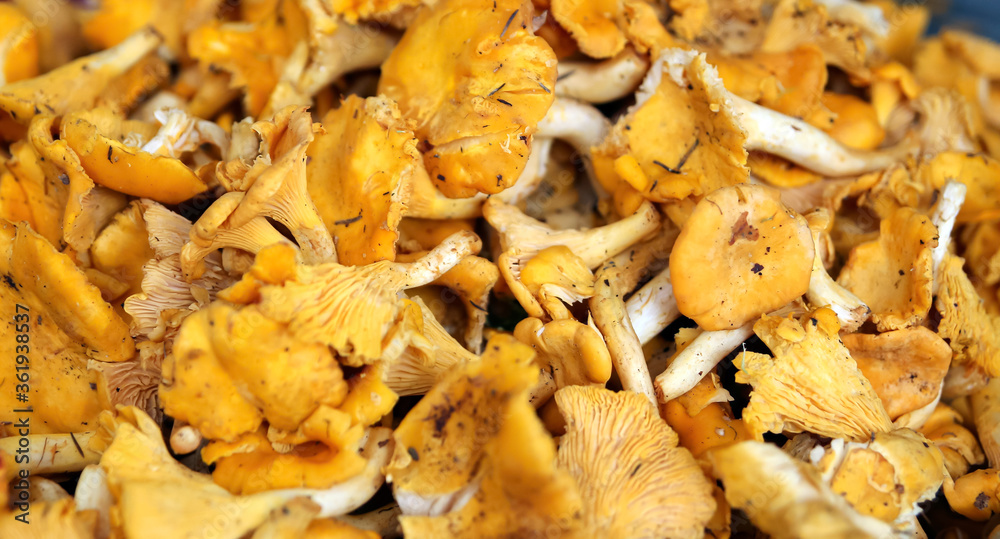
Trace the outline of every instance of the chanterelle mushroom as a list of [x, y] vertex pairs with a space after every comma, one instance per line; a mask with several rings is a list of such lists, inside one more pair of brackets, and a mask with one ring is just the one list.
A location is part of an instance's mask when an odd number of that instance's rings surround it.
[[[816, 444], [810, 440], [790, 451], [816, 466], [826, 483], [859, 513], [882, 520], [902, 532], [912, 530], [915, 516], [921, 512], [919, 503], [934, 497], [948, 476], [941, 452], [920, 434], [908, 429], [900, 429], [890, 432], [872, 434], [871, 439], [861, 443], [847, 442], [841, 439], [832, 440], [827, 448]], [[798, 437], [791, 442], [792, 447], [797, 445]]]
[[0, 91], [0, 108], [16, 122], [26, 124], [36, 115], [45, 112], [59, 115], [92, 107], [100, 94], [111, 81], [121, 76], [161, 43], [161, 37], [151, 27], [140, 30], [116, 46], [61, 66], [41, 76], [4, 85]]
[[98, 288], [88, 282], [87, 276], [67, 255], [58, 252], [43, 238], [26, 226], [0, 221], [0, 269], [4, 282], [0, 289], [0, 296], [11, 311], [9, 323], [3, 324], [3, 363], [11, 372], [10, 384], [16, 384], [16, 366], [27, 367], [31, 381], [20, 390], [14, 386], [0, 397], [4, 407], [0, 414], [3, 421], [16, 422], [19, 391], [34, 410], [32, 433], [89, 431], [87, 424], [93, 422], [99, 410], [95, 373], [86, 371], [87, 359], [111, 362], [125, 361], [135, 355], [135, 346], [126, 324], [102, 297]]
[[[475, 234], [458, 232], [418, 261], [405, 264], [384, 261], [363, 266], [342, 266], [338, 264], [297, 265], [293, 248], [276, 245], [259, 253], [256, 262], [242, 280], [220, 294], [221, 299], [185, 319], [171, 354], [164, 363], [164, 381], [160, 395], [169, 414], [189, 422], [210, 438], [230, 440], [256, 429], [265, 417], [272, 425], [291, 431], [324, 404], [334, 407], [351, 405], [340, 364], [357, 367], [395, 360], [410, 344], [424, 339], [412, 324], [421, 317], [415, 305], [399, 295], [402, 290], [428, 283], [449, 269], [480, 243]], [[392, 407], [389, 395], [373, 405], [384, 412]], [[378, 379], [382, 373], [376, 369], [359, 376]], [[203, 391], [205, 383], [215, 386], [216, 391]]]
[[934, 402], [938, 395], [952, 359], [952, 354], [947, 342], [925, 327], [917, 326], [875, 335], [859, 333], [843, 335], [843, 341], [865, 378], [869, 380], [892, 420]]
[[677, 447], [677, 436], [659, 416], [653, 404], [641, 395], [626, 391], [616, 393], [597, 387], [567, 387], [556, 392], [555, 400], [567, 424], [567, 432], [560, 440], [557, 465], [570, 473], [579, 485], [583, 506], [583, 527], [590, 536], [616, 538], [701, 537], [715, 509], [711, 485], [687, 449]]
[[797, 460], [774, 445], [755, 441], [746, 441], [708, 453], [714, 475], [722, 482], [727, 501], [735, 508], [741, 509], [749, 516], [756, 527], [775, 538], [821, 537], [867, 537], [873, 539], [892, 535], [892, 526], [873, 517], [860, 514], [830, 488], [812, 465]]
[[759, 438], [766, 432], [805, 432], [857, 441], [868, 439], [874, 433], [890, 431], [892, 423], [878, 396], [838, 336], [839, 324], [833, 311], [824, 308], [797, 319], [792, 317], [764, 316], [754, 326], [754, 330], [775, 356], [746, 352], [740, 353], [733, 361], [739, 369], [736, 381], [753, 385], [749, 403], [743, 412], [743, 420], [753, 434]]
[[783, 306], [808, 291], [814, 256], [813, 240], [808, 225], [804, 219], [781, 203], [779, 192], [773, 188], [751, 185], [737, 185], [718, 190], [704, 197], [697, 205], [682, 229], [670, 257], [671, 279], [680, 312], [691, 318], [707, 331], [737, 328], [765, 313]]
[[395, 103], [384, 97], [361, 99], [352, 95], [337, 109], [329, 112], [322, 121], [325, 133], [319, 134], [309, 146], [307, 169], [309, 194], [336, 244], [338, 260], [343, 264], [354, 265], [394, 259], [398, 234], [397, 229], [411, 189], [411, 175], [423, 173], [421, 159], [412, 132], [401, 118]]
[[479, 192], [497, 194], [516, 182], [531, 150], [531, 139], [536, 124], [545, 114], [553, 100], [556, 75], [555, 55], [542, 38], [533, 35], [531, 18], [533, 9], [531, 3], [518, 0], [499, 0], [494, 7], [488, 0], [445, 0], [420, 12], [382, 67], [378, 91], [397, 101], [403, 117], [415, 121], [415, 134], [423, 143], [424, 163], [431, 178], [447, 197], [467, 197]]
[[258, 155], [249, 162], [243, 155], [219, 166], [217, 172], [219, 179], [228, 190], [246, 193], [226, 219], [228, 228], [238, 228], [259, 217], [272, 218], [287, 227], [301, 249], [306, 262], [324, 262], [337, 260], [332, 238], [308, 192], [307, 171], [307, 151], [317, 129], [305, 107], [289, 107], [277, 113], [273, 121], [260, 121], [253, 124], [253, 129], [259, 134], [261, 141]]
[[933, 277], [932, 249], [939, 243], [938, 230], [928, 217], [910, 208], [903, 207], [896, 210], [880, 223], [880, 234], [877, 240], [864, 243], [855, 247], [836, 281], [866, 302], [872, 311], [871, 318], [882, 331], [902, 328], [918, 324], [925, 318], [931, 306]]

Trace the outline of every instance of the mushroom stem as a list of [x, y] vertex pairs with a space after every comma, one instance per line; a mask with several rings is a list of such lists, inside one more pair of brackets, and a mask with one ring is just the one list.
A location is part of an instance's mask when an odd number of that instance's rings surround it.
[[645, 56], [638, 53], [631, 47], [627, 47], [612, 58], [600, 62], [584, 61], [560, 61], [557, 67], [558, 77], [555, 92], [557, 96], [577, 99], [585, 102], [599, 104], [621, 99], [632, 93], [641, 82], [649, 66], [649, 61]]
[[172, 429], [169, 441], [171, 449], [176, 455], [183, 455], [194, 452], [200, 446], [202, 439], [202, 435], [196, 428], [181, 420], [175, 420]]
[[566, 141], [578, 152], [583, 155], [590, 155], [590, 148], [601, 143], [611, 128], [611, 124], [605, 116], [591, 104], [566, 97], [557, 97], [543, 119], [538, 124], [537, 136], [544, 138], [555, 138]]
[[468, 231], [460, 231], [451, 235], [418, 260], [406, 265], [406, 279], [404, 288], [412, 288], [429, 284], [459, 263], [464, 257], [478, 253], [481, 249], [482, 243], [478, 236]]
[[833, 177], [858, 175], [884, 169], [916, 153], [920, 145], [908, 140], [890, 148], [868, 151], [853, 149], [845, 146], [821, 130], [802, 120], [785, 115], [734, 95], [730, 93], [731, 104], [740, 124], [747, 133], [746, 150], [760, 150], [783, 158], [823, 175]]
[[74, 494], [74, 501], [77, 511], [95, 510], [97, 514], [97, 523], [95, 534], [95, 539], [107, 539], [110, 535], [110, 511], [114, 501], [108, 484], [106, 471], [98, 465], [93, 464], [85, 467], [79, 477]]
[[656, 401], [654, 388], [639, 338], [631, 323], [626, 306], [622, 299], [622, 294], [616, 290], [619, 270], [613, 267], [606, 266], [597, 273], [595, 281], [594, 294], [589, 303], [594, 322], [602, 334], [608, 347], [612, 362], [621, 382], [623, 389], [645, 395], [655, 405]]
[[642, 344], [646, 344], [673, 322], [679, 318], [680, 314], [670, 280], [670, 272], [668, 268], [658, 274], [630, 297], [625, 304], [628, 316], [637, 337]]
[[355, 71], [379, 67], [388, 57], [397, 43], [397, 38], [386, 32], [377, 31], [365, 24], [356, 25], [340, 22], [333, 33], [320, 42], [314, 57], [320, 59], [320, 63], [313, 60], [305, 70], [297, 86], [305, 95], [312, 96], [342, 76]]
[[359, 529], [376, 532], [379, 536], [384, 538], [400, 536], [399, 522], [398, 520], [402, 512], [397, 503], [391, 503], [382, 507], [361, 515], [344, 515], [337, 519]]
[[939, 272], [941, 264], [948, 254], [951, 237], [955, 222], [966, 196], [967, 188], [963, 183], [954, 180], [950, 180], [940, 189], [938, 202], [931, 216], [932, 223], [938, 228], [938, 245], [932, 249], [934, 283], [933, 288], [935, 293], [940, 283]]
[[[81, 433], [49, 434], [20, 436], [16, 435], [0, 439], [0, 451], [8, 455], [24, 456], [26, 459], [20, 459], [13, 466], [19, 470], [25, 470], [32, 474], [49, 474], [65, 472], [76, 472], [91, 464], [96, 464], [100, 459], [100, 453], [89, 449], [88, 445], [95, 432], [90, 431]], [[20, 441], [27, 440], [26, 446]]]
[[813, 307], [828, 307], [833, 310], [840, 322], [842, 331], [850, 333], [858, 329], [869, 317], [871, 310], [860, 298], [836, 282], [827, 272], [822, 262], [822, 251], [819, 239], [820, 231], [813, 229], [812, 233], [814, 245], [814, 259], [806, 298]]
[[748, 323], [741, 327], [730, 330], [714, 331], [705, 331], [700, 334], [672, 360], [665, 371], [656, 378], [655, 386], [662, 405], [680, 396], [692, 389], [702, 378], [734, 349], [749, 338], [753, 333], [753, 323]]

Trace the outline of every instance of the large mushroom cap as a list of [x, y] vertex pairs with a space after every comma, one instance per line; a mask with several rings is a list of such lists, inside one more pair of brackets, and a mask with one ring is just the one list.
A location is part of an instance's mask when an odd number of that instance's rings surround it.
[[682, 229], [670, 257], [671, 277], [679, 310], [707, 330], [721, 330], [739, 327], [764, 313], [780, 308], [808, 291], [814, 253], [812, 237], [806, 220], [781, 203], [779, 191], [769, 187], [750, 185], [737, 185], [718, 190], [708, 195], [699, 202]]
[[754, 330], [773, 353], [774, 357], [748, 352], [740, 353], [734, 360], [739, 369], [736, 381], [753, 385], [749, 405], [743, 410], [743, 420], [758, 439], [766, 432], [806, 432], [858, 441], [867, 439], [871, 434], [890, 430], [891, 422], [871, 384], [863, 375], [838, 336], [839, 325], [833, 312], [824, 308], [799, 319], [765, 316], [754, 325]]
[[378, 90], [398, 102], [402, 115], [416, 122], [415, 134], [423, 143], [424, 162], [430, 176], [445, 196], [468, 197], [478, 192], [498, 193], [515, 183], [530, 154], [532, 133], [553, 102], [556, 73], [556, 60], [551, 48], [531, 31], [532, 5], [518, 0], [499, 0], [495, 6], [488, 0], [446, 0], [421, 12], [383, 65]]
[[559, 390], [554, 397], [567, 424], [567, 433], [561, 438], [558, 459], [559, 466], [569, 471], [580, 487], [583, 501], [583, 521], [592, 536], [613, 538], [700, 537], [715, 508], [711, 486], [689, 452], [677, 446], [677, 436], [658, 415], [656, 409], [643, 395], [626, 391], [614, 393], [603, 388], [572, 386]]

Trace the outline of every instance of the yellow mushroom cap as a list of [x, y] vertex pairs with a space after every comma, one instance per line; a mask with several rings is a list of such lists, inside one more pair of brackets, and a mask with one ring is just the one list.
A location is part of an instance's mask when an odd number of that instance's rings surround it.
[[765, 316], [754, 325], [754, 331], [774, 353], [774, 357], [748, 352], [739, 353], [733, 361], [739, 369], [735, 380], [753, 385], [749, 403], [743, 412], [743, 421], [759, 440], [764, 432], [811, 432], [819, 435], [858, 441], [867, 439], [874, 433], [891, 430], [891, 421], [871, 384], [861, 372], [838, 336], [839, 324], [834, 313], [825, 307], [800, 319]]
[[535, 353], [531, 349], [508, 336], [496, 336], [488, 342], [481, 360], [467, 363], [447, 373], [407, 415], [395, 431], [396, 449], [387, 471], [398, 499], [405, 508], [408, 495], [429, 499], [453, 496], [469, 488], [475, 478], [487, 444], [502, 428], [508, 410], [514, 401], [523, 398], [527, 403], [527, 391], [537, 382], [538, 370], [530, 365]]
[[[598, 178], [606, 189], [615, 192], [620, 182], [625, 182], [647, 199], [658, 202], [682, 200], [692, 195], [708, 194], [719, 188], [748, 181], [747, 153], [744, 147], [746, 136], [732, 108], [731, 100], [715, 68], [707, 62], [705, 55], [681, 49], [673, 49], [663, 53], [650, 69], [637, 94], [637, 105], [618, 121], [604, 143], [592, 150]], [[673, 140], [676, 144], [664, 145], [656, 141]], [[618, 159], [627, 160], [619, 165]]]
[[875, 518], [858, 513], [842, 498], [835, 494], [812, 465], [797, 460], [774, 445], [755, 441], [746, 441], [709, 452], [713, 475], [722, 482], [727, 501], [735, 508], [743, 510], [757, 528], [775, 538], [784, 539], [803, 537], [860, 537], [875, 538], [891, 536], [893, 531], [891, 526]]
[[423, 145], [424, 163], [430, 177], [447, 197], [469, 197], [477, 192], [498, 193], [516, 182], [530, 154], [532, 132], [553, 102], [556, 73], [555, 55], [542, 38], [532, 35], [531, 25], [532, 5], [520, 0], [498, 0], [496, 7], [488, 0], [446, 0], [420, 12], [382, 67], [378, 91], [397, 101], [403, 117], [415, 122], [414, 132]]
[[931, 307], [933, 276], [932, 250], [938, 243], [937, 229], [928, 217], [910, 208], [902, 207], [892, 212], [880, 225], [880, 234], [877, 240], [863, 243], [852, 249], [846, 264], [838, 277], [837, 282], [855, 294], [872, 309], [871, 316], [881, 331], [902, 328], [917, 324], [923, 320]]
[[680, 312], [691, 318], [707, 331], [737, 328], [761, 315], [784, 306], [808, 290], [814, 252], [812, 237], [805, 219], [783, 205], [778, 190], [764, 186], [738, 185], [717, 190], [701, 200], [683, 227], [671, 254], [671, 279]]
[[527, 318], [518, 323], [514, 330], [514, 336], [520, 341], [533, 347], [538, 354], [536, 362], [542, 369], [550, 371], [557, 387], [564, 387], [573, 385], [606, 384], [611, 375], [612, 366], [611, 358], [602, 336], [596, 329], [572, 319], [555, 320], [546, 324], [536, 318]]
[[341, 264], [354, 265], [394, 259], [398, 234], [397, 230], [409, 193], [410, 178], [422, 164], [412, 132], [401, 118], [396, 104], [386, 97], [361, 98], [351, 95], [340, 107], [327, 113], [322, 123], [325, 133], [319, 134], [309, 146], [307, 170], [309, 194], [326, 226], [335, 240], [338, 260]]
[[937, 397], [952, 358], [951, 350], [947, 342], [925, 327], [919, 326], [874, 335], [859, 333], [847, 334], [841, 338], [866, 379], [870, 381], [892, 420], [932, 403]]
[[555, 399], [567, 425], [567, 433], [561, 437], [557, 464], [571, 474], [579, 486], [583, 503], [583, 521], [587, 531], [593, 537], [625, 538], [644, 537], [702, 537], [705, 526], [715, 511], [712, 487], [689, 452], [677, 446], [677, 436], [659, 416], [654, 406], [642, 395], [628, 391], [612, 392], [603, 388], [572, 386], [556, 391]]

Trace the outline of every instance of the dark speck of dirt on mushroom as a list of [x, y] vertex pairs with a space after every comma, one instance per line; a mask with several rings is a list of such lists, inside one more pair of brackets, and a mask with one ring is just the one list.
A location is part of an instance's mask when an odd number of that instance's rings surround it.
[[751, 269], [752, 272], [758, 275], [762, 275], [762, 272], [764, 268], [761, 264], [757, 263], [755, 263]]
[[410, 456], [413, 460], [414, 461], [419, 461], [419, 455], [416, 449], [412, 447], [409, 447], [407, 451]]
[[975, 507], [979, 510], [984, 510], [988, 507], [989, 503], [989, 496], [982, 492], [977, 495], [974, 503]]

